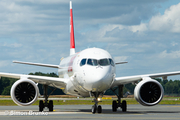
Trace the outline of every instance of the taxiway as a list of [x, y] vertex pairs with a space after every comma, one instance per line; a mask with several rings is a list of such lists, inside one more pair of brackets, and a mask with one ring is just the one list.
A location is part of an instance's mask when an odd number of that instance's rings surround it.
[[25, 107], [15, 106], [0, 106], [0, 117], [1, 119], [10, 120], [21, 120], [27, 119], [31, 120], [33, 119], [44, 120], [48, 119], [49, 120], [59, 119], [61, 120], [80, 119], [84, 119], [88, 120], [92, 119], [94, 120], [105, 119], [110, 120], [114, 119], [125, 120], [145, 120], [150, 119], [148, 120], [156, 119], [167, 120], [171, 119], [171, 120], [180, 118], [180, 105], [159, 105], [152, 107], [146, 107], [139, 105], [128, 105], [127, 112], [122, 112], [120, 109], [116, 112], [112, 112], [111, 105], [102, 105], [103, 110], [101, 114], [92, 114], [91, 111], [91, 105], [56, 105], [54, 108], [54, 112], [50, 112], [46, 111], [49, 109], [45, 109], [44, 114], [39, 113], [38, 110], [38, 106], [29, 106]]

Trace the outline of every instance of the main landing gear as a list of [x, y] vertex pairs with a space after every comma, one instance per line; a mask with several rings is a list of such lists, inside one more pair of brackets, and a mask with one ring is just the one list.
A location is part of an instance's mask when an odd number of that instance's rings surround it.
[[[45, 107], [49, 108], [49, 111], [52, 112], [53, 110], [54, 104], [53, 106], [53, 101], [52, 100], [48, 101], [48, 99], [49, 95], [47, 95], [48, 87], [48, 85], [44, 85], [44, 95], [45, 99], [43, 103], [43, 100], [40, 100], [39, 103], [39, 111], [42, 112]], [[55, 88], [54, 90], [51, 92], [54, 92]]]
[[[116, 95], [118, 98], [118, 100], [114, 100], [112, 103], [112, 111], [115, 112], [116, 112], [118, 107], [122, 108], [122, 111], [125, 112], [127, 111], [127, 104], [125, 100], [124, 99], [121, 103], [121, 98], [123, 98], [123, 85], [118, 86], [117, 88], [113, 89], [111, 89]], [[118, 93], [118, 95], [115, 91], [119, 88]]]
[[98, 105], [98, 101], [99, 103], [98, 99], [99, 93], [91, 93], [93, 94], [95, 98], [93, 102], [95, 102], [95, 103], [92, 107], [92, 112], [94, 115], [97, 111], [97, 113], [102, 113], [102, 109], [101, 105]]

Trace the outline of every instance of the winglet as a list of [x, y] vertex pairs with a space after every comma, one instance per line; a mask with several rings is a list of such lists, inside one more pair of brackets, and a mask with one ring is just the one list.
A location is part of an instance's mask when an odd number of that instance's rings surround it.
[[73, 16], [72, 7], [72, 3], [70, 0], [70, 55], [76, 54], [75, 53], [75, 44], [74, 33], [73, 20]]

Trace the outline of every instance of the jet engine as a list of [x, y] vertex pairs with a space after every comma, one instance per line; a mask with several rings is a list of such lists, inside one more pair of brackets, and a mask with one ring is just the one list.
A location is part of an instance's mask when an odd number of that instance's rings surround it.
[[27, 106], [33, 104], [37, 99], [39, 95], [39, 91], [38, 87], [35, 83], [34, 81], [27, 79], [21, 79], [17, 81], [16, 81], [11, 88], [11, 97], [16, 104], [22, 106]]
[[153, 106], [159, 103], [162, 99], [164, 94], [164, 90], [161, 84], [157, 81], [150, 78], [149, 79], [141, 80], [143, 81], [139, 82], [135, 88], [134, 92], [134, 96], [137, 101], [142, 105], [147, 106]]

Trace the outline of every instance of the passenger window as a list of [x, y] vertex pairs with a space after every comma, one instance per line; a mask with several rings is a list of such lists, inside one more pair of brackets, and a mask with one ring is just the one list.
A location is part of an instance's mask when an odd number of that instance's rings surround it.
[[87, 63], [88, 65], [97, 66], [98, 64], [97, 60], [93, 59], [88, 59]]
[[80, 63], [80, 66], [82, 66], [86, 64], [86, 59], [82, 59]]
[[111, 65], [114, 66], [115, 66], [115, 65], [112, 59], [109, 59]]
[[110, 65], [110, 63], [108, 59], [100, 59], [99, 62], [100, 67], [101, 66], [105, 66]]

